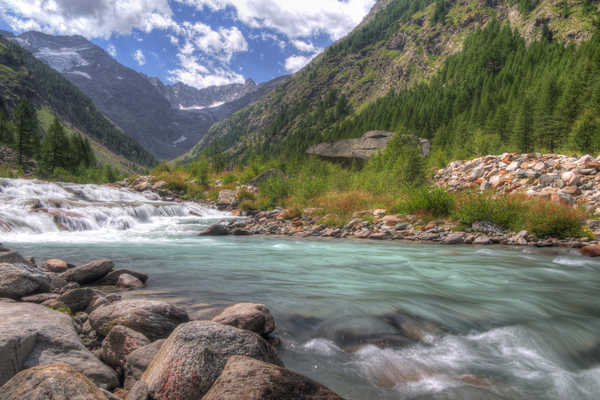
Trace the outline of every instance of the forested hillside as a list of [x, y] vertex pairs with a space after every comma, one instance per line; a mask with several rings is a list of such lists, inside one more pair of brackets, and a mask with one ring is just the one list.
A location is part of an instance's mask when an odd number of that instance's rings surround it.
[[329, 140], [359, 136], [369, 129], [385, 129], [433, 139], [434, 154], [430, 159], [441, 164], [450, 159], [507, 151], [590, 151], [599, 145], [597, 136], [599, 76], [598, 63], [598, 2], [586, 0], [543, 0], [429, 1], [389, 0], [379, 2], [365, 21], [346, 38], [336, 43], [283, 86], [214, 127], [186, 158], [191, 159], [226, 149], [230, 158], [243, 160], [252, 154], [301, 158], [310, 145]]
[[0, 108], [8, 116], [13, 116], [21, 99], [27, 99], [39, 109], [46, 107], [62, 120], [70, 123], [74, 129], [84, 132], [107, 149], [130, 160], [133, 165], [152, 166], [155, 162], [154, 157], [144, 149], [134, 140], [126, 136], [98, 111], [90, 99], [83, 94], [60, 74], [35, 58], [31, 54], [12, 42], [0, 36]]

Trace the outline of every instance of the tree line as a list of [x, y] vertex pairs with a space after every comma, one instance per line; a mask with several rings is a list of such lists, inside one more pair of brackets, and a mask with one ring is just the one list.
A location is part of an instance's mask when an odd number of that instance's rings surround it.
[[78, 133], [68, 133], [56, 116], [45, 134], [40, 126], [35, 107], [24, 97], [16, 106], [11, 119], [0, 112], [0, 143], [15, 149], [18, 167], [24, 168], [30, 159], [36, 160], [36, 175], [43, 177], [71, 178], [78, 177], [86, 181], [109, 181], [118, 178], [118, 171], [108, 165], [100, 169], [89, 139]]

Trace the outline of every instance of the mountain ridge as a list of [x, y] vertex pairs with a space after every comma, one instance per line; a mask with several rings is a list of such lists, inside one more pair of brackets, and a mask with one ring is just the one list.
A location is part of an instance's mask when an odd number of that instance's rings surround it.
[[[305, 147], [323, 141], [339, 139], [335, 125], [358, 114], [369, 105], [391, 92], [395, 92], [426, 82], [439, 71], [448, 57], [461, 51], [466, 38], [495, 19], [511, 25], [529, 42], [541, 37], [546, 26], [555, 39], [568, 43], [579, 43], [590, 39], [593, 29], [593, 18], [583, 15], [582, 5], [573, 3], [570, 14], [563, 18], [556, 0], [541, 0], [530, 10], [521, 13], [518, 2], [497, 0], [487, 1], [432, 1], [380, 0], [361, 24], [345, 38], [335, 43], [280, 88], [268, 94], [255, 103], [214, 125], [196, 146], [180, 159], [189, 160], [200, 157], [216, 140], [231, 158], [243, 158], [258, 149], [267, 147], [280, 149], [295, 146]], [[339, 117], [332, 116], [341, 94], [347, 100], [348, 110]], [[332, 104], [326, 102], [331, 92], [337, 95]], [[293, 144], [284, 144], [291, 138], [295, 139]]]

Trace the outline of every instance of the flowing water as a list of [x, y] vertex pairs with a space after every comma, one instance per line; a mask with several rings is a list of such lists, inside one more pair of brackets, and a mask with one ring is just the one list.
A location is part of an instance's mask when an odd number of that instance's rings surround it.
[[163, 203], [152, 196], [103, 187], [45, 183], [0, 179], [0, 241], [30, 256], [63, 258], [75, 264], [99, 257], [111, 257], [118, 266], [147, 271], [152, 279], [140, 295], [157, 297], [184, 305], [193, 313], [204, 310], [206, 305], [248, 301], [266, 303], [275, 315], [283, 345], [281, 355], [287, 367], [320, 381], [348, 399], [451, 399], [455, 400], [534, 399], [597, 400], [600, 396], [600, 263], [565, 250], [498, 247], [447, 247], [434, 245], [374, 242], [296, 240], [271, 237], [197, 237], [196, 233], [210, 223], [229, 216], [191, 203]]

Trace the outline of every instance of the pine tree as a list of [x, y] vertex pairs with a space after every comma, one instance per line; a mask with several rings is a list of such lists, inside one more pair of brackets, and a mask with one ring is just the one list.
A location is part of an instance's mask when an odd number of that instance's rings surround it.
[[42, 141], [41, 148], [41, 157], [42, 167], [46, 173], [53, 174], [56, 168], [70, 169], [71, 165], [70, 165], [73, 153], [67, 136], [61, 124], [56, 117]]
[[14, 139], [13, 134], [11, 128], [10, 130], [9, 122], [2, 111], [0, 111], [0, 142], [6, 144], [11, 145], [14, 143]]
[[18, 164], [23, 165], [24, 157], [33, 157], [39, 150], [39, 138], [37, 120], [33, 107], [29, 101], [25, 98], [23, 98], [17, 107], [15, 115], [16, 137], [16, 147], [18, 155]]
[[592, 153], [600, 150], [600, 123], [598, 119], [594, 114], [590, 108], [585, 113], [581, 119], [575, 123], [571, 136], [572, 146], [578, 150], [584, 152]]
[[514, 138], [513, 140], [518, 151], [522, 153], [528, 153], [534, 150], [534, 142], [533, 138], [534, 134], [533, 107], [533, 102], [527, 97], [521, 106], [519, 114], [517, 115], [516, 124], [514, 132]]

